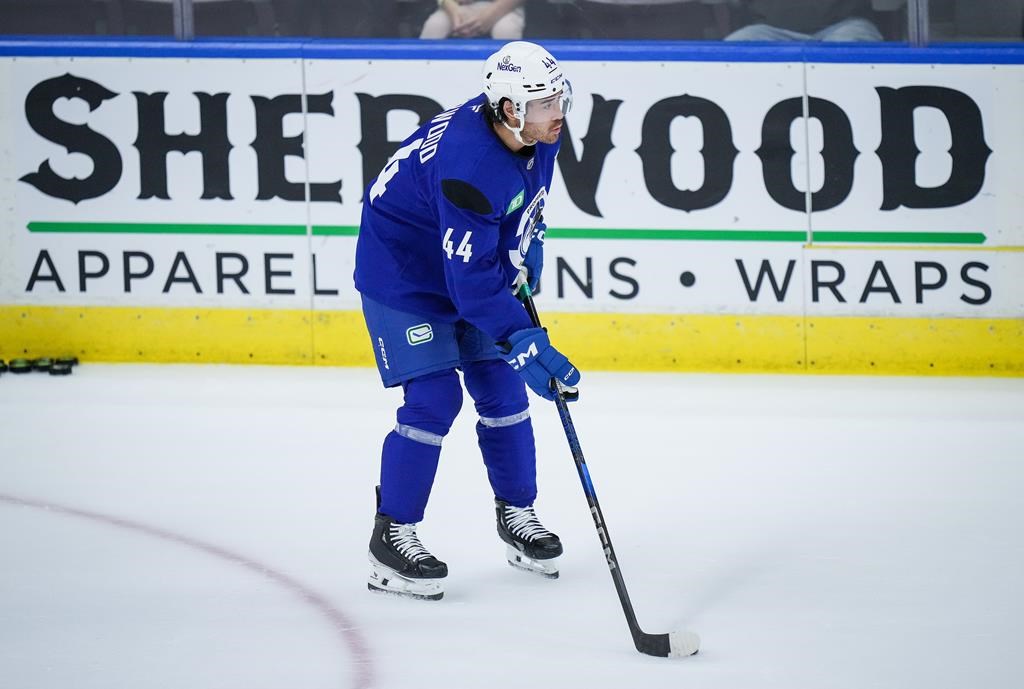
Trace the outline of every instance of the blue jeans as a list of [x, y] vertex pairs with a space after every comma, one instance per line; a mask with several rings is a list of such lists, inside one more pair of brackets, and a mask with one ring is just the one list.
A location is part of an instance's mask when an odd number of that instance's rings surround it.
[[850, 18], [831, 25], [813, 34], [807, 34], [762, 24], [755, 24], [743, 27], [727, 36], [724, 40], [731, 41], [817, 41], [840, 42], [859, 42], [882, 41], [883, 37], [875, 25], [867, 19], [859, 18]]

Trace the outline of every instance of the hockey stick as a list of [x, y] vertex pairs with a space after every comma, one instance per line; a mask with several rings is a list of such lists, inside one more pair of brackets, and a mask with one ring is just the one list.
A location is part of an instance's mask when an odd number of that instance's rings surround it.
[[[644, 654], [661, 657], [685, 657], [698, 653], [700, 642], [699, 636], [691, 632], [680, 631], [660, 634], [649, 634], [640, 629], [621, 572], [604, 517], [599, 504], [567, 403], [561, 392], [554, 399], [589, 507], [626, 620], [637, 650]], [[535, 327], [541, 327], [540, 319], [529, 286], [523, 285], [520, 291], [520, 297]], [[557, 385], [556, 379], [552, 378], [552, 387]]]

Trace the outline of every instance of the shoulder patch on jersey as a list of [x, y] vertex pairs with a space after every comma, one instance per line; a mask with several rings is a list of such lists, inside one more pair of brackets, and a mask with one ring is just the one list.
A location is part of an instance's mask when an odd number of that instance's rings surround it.
[[510, 214], [517, 209], [523, 205], [524, 199], [525, 189], [519, 192], [512, 200], [509, 205], [506, 211], [506, 215]]
[[470, 183], [456, 179], [444, 179], [441, 183], [443, 195], [456, 207], [467, 210], [480, 215], [490, 215], [493, 211], [492, 204], [482, 192]]

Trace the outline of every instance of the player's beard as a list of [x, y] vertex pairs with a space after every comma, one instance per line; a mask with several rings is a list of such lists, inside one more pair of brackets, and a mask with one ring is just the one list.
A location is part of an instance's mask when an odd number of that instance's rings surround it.
[[560, 119], [541, 124], [526, 123], [521, 134], [524, 141], [542, 142], [548, 144], [556, 143], [560, 137], [564, 120]]

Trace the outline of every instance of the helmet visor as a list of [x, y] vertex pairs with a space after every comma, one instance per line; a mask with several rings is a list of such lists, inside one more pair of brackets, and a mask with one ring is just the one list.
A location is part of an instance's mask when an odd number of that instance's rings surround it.
[[549, 97], [529, 101], [526, 106], [525, 121], [530, 123], [541, 124], [562, 118], [570, 111], [572, 102], [572, 89], [569, 81], [565, 80], [561, 91]]

